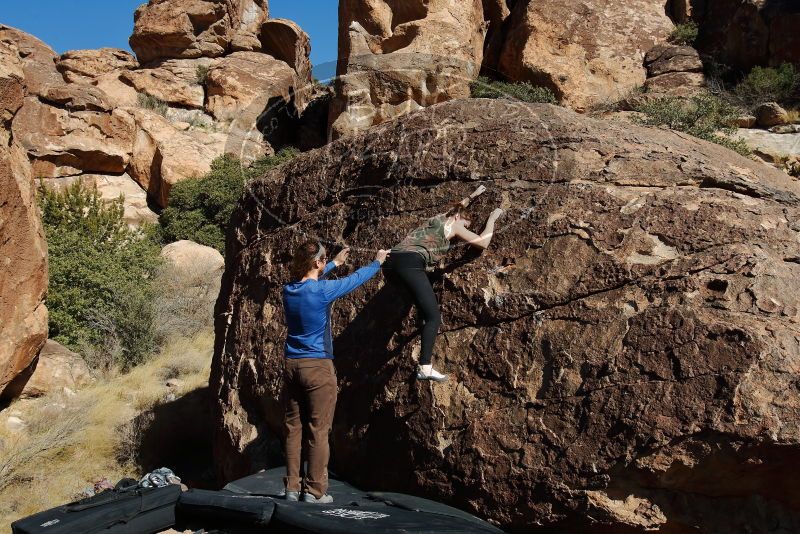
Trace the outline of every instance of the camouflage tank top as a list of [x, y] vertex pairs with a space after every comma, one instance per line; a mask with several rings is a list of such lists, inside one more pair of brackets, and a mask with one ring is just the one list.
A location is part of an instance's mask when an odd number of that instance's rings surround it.
[[400, 243], [391, 249], [392, 251], [399, 252], [416, 252], [422, 255], [428, 265], [431, 266], [436, 264], [445, 257], [450, 246], [450, 242], [446, 236], [447, 230], [446, 228], [447, 216], [443, 214], [429, 219], [425, 225], [418, 228], [413, 231]]

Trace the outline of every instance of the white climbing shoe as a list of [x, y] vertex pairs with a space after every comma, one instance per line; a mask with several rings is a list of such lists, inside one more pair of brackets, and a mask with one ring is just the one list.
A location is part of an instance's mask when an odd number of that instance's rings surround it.
[[440, 373], [431, 367], [433, 365], [421, 365], [418, 367], [417, 378], [419, 380], [429, 380], [439, 382], [443, 382], [448, 380], [448, 376]]

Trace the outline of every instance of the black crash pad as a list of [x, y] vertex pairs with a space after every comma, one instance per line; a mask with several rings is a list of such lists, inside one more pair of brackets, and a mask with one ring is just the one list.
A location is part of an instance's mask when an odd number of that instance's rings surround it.
[[289, 502], [282, 498], [284, 467], [258, 473], [232, 482], [225, 486], [224, 491], [240, 495], [262, 496], [274, 499], [275, 506], [269, 526], [269, 532], [316, 533], [350, 533], [354, 534], [401, 533], [424, 532], [434, 534], [451, 534], [468, 532], [494, 534], [503, 532], [490, 524], [468, 513], [440, 503], [404, 494], [379, 492], [367, 493], [341, 481], [330, 479], [328, 493], [334, 497], [334, 503], [325, 505], [296, 502]]

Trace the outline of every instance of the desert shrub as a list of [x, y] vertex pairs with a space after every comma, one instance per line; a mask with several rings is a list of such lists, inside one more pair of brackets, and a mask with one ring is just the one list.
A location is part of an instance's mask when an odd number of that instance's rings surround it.
[[494, 80], [481, 76], [471, 84], [471, 96], [474, 98], [506, 98], [515, 99], [531, 103], [542, 103], [557, 104], [558, 102], [554, 94], [549, 88], [536, 86], [527, 82], [510, 83]]
[[132, 229], [124, 222], [122, 198], [109, 203], [101, 198], [95, 188], [90, 189], [77, 182], [62, 191], [41, 187], [39, 199], [48, 246], [50, 280], [47, 301], [50, 317], [49, 321], [50, 337], [74, 350], [84, 353], [95, 366], [113, 366], [125, 369], [139, 363], [156, 348], [154, 324], [155, 317], [153, 277], [160, 263], [160, 248], [151, 229]]
[[147, 93], [138, 93], [138, 106], [144, 109], [148, 109], [154, 111], [162, 116], [166, 116], [168, 109], [167, 103], [156, 97]]
[[688, 45], [690, 46], [694, 44], [699, 34], [699, 29], [698, 24], [690, 20], [689, 22], [677, 24], [669, 36], [669, 41], [674, 44], [681, 45]]
[[676, 97], [666, 97], [644, 102], [636, 106], [635, 111], [642, 113], [643, 117], [635, 119], [642, 124], [652, 126], [665, 126], [671, 129], [687, 133], [696, 137], [722, 145], [743, 155], [750, 155], [750, 150], [743, 141], [728, 138], [736, 130], [727, 125], [741, 114], [740, 110], [728, 102], [712, 94], [703, 93], [688, 99]]
[[164, 209], [160, 217], [161, 232], [164, 242], [171, 242], [186, 239], [224, 251], [225, 232], [236, 203], [243, 193], [245, 184], [250, 180], [261, 175], [270, 168], [289, 160], [297, 154], [297, 150], [286, 148], [274, 155], [265, 157], [255, 162], [249, 167], [245, 167], [235, 158], [227, 155], [217, 158], [212, 164], [211, 171], [201, 179], [180, 181], [171, 189], [168, 208]]
[[207, 65], [198, 65], [195, 72], [196, 76], [196, 82], [200, 85], [204, 85], [207, 79], [208, 74], [210, 69]]
[[800, 85], [800, 74], [792, 64], [785, 63], [776, 68], [754, 67], [749, 73], [735, 88], [736, 95], [749, 105], [754, 105], [766, 102], [785, 102], [791, 99]]

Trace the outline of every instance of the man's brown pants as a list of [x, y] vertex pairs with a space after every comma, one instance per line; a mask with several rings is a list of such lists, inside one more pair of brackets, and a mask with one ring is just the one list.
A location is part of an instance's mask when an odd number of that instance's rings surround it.
[[[308, 358], [294, 359], [286, 358], [283, 394], [285, 413], [284, 421], [285, 431], [285, 450], [287, 474], [284, 480], [286, 491], [298, 491], [302, 489], [318, 498], [326, 493], [328, 486], [329, 436], [332, 424], [337, 396], [337, 383], [335, 370], [332, 359]], [[301, 477], [301, 465], [304, 455], [308, 462], [304, 488]]]

